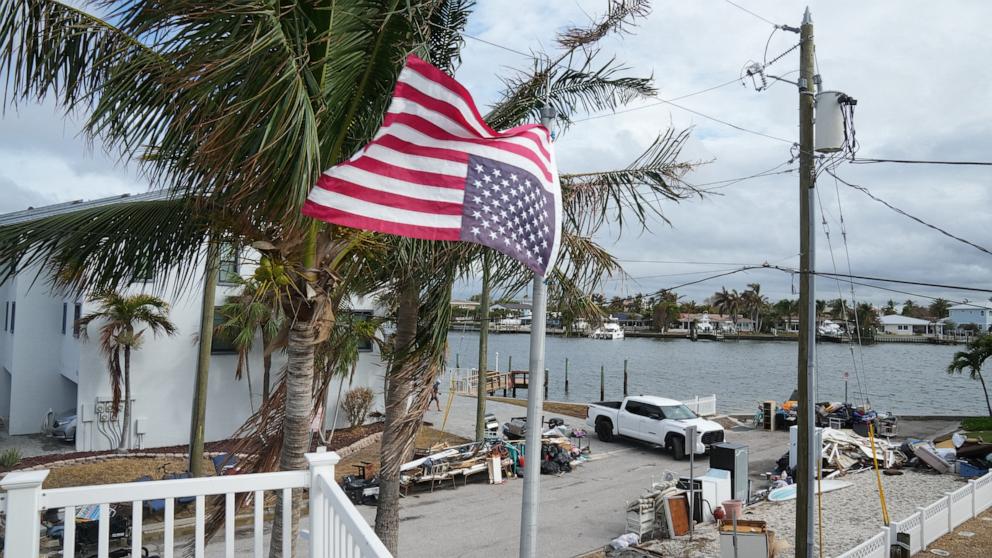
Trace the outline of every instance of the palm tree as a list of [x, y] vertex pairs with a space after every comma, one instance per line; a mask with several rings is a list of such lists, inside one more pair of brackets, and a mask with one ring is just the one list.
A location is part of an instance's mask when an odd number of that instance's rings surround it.
[[941, 298], [936, 298], [931, 303], [928, 308], [931, 319], [937, 320], [948, 317], [951, 304], [948, 300]]
[[896, 314], [895, 305], [895, 300], [889, 299], [886, 304], [886, 305], [883, 309], [884, 314], [887, 315]]
[[844, 299], [838, 298], [830, 301], [829, 304], [829, 314], [833, 320], [846, 320], [847, 315], [849, 308]]
[[[270, 376], [274, 343], [281, 328], [282, 320], [277, 302], [254, 277], [247, 279], [238, 276], [232, 279], [240, 288], [240, 292], [230, 298], [218, 309], [223, 321], [214, 328], [217, 334], [231, 341], [238, 353], [238, 358], [235, 369], [235, 378], [239, 380], [246, 374], [251, 393], [251, 381], [249, 357], [257, 335], [261, 336], [263, 354], [262, 405], [269, 399], [271, 380]], [[255, 275], [270, 273], [273, 266], [267, 258], [263, 258]]]
[[[442, 67], [457, 60], [468, 3], [460, 0], [354, 0], [330, 6], [307, 4], [291, 7], [258, 1], [219, 6], [210, 2], [132, 2], [114, 9], [112, 24], [85, 10], [53, 1], [9, 0], [0, 14], [0, 71], [11, 77], [5, 99], [12, 104], [47, 97], [66, 110], [85, 112], [84, 134], [140, 164], [155, 188], [171, 193], [161, 198], [89, 210], [4, 228], [0, 233], [0, 258], [54, 267], [63, 282], [81, 289], [121, 285], [135, 268], [166, 272], [179, 265], [179, 283], [188, 285], [207, 238], [227, 239], [254, 246], [284, 267], [289, 280], [278, 299], [286, 318], [287, 371], [269, 402], [245, 424], [243, 432], [281, 441], [243, 463], [248, 468], [302, 469], [309, 442], [308, 425], [321, 409], [314, 377], [315, 347], [331, 334], [344, 280], [354, 268], [381, 281], [370, 290], [393, 287], [402, 303], [396, 339], [390, 385], [402, 374], [411, 379], [414, 396], [436, 365], [442, 338], [427, 325], [445, 326], [445, 303], [429, 296], [436, 322], [427, 321], [422, 298], [429, 294], [431, 263], [443, 263], [447, 281], [479, 254], [434, 243], [431, 258], [409, 259], [427, 251], [423, 243], [406, 243], [403, 257], [372, 235], [314, 223], [300, 216], [299, 208], [322, 169], [337, 163], [366, 143], [378, 127], [402, 60], [411, 51]], [[660, 214], [656, 199], [677, 200], [692, 192], [679, 178], [692, 167], [676, 161], [685, 135], [663, 135], [628, 169], [562, 176], [566, 222], [563, 264], [549, 282], [549, 295], [583, 299], [606, 273], [616, 273], [620, 266], [588, 238], [613, 208], [618, 219]], [[532, 118], [546, 101], [555, 105], [566, 120], [575, 107], [596, 111], [655, 93], [648, 79], [617, 77], [617, 64], [592, 65], [592, 51], [578, 68], [560, 63], [646, 11], [647, 1], [610, 2], [608, 13], [591, 27], [566, 29], [557, 41], [565, 49], [559, 59], [539, 59], [532, 70], [507, 80], [509, 89], [486, 118], [498, 130]], [[417, 270], [415, 274], [394, 273], [388, 283], [365, 263], [384, 254]], [[402, 428], [383, 438], [384, 464], [400, 459], [413, 438]], [[281, 554], [281, 515], [277, 513], [272, 538], [273, 557]], [[418, 405], [409, 406], [410, 415], [394, 414], [392, 424], [412, 424]], [[392, 515], [394, 503], [379, 506]], [[395, 538], [382, 537], [395, 551]]]
[[744, 308], [750, 313], [750, 317], [753, 322], [755, 332], [760, 332], [761, 328], [761, 316], [768, 304], [768, 299], [760, 293], [760, 284], [756, 283], [751, 283], [747, 285], [748, 289], [742, 294], [742, 303]]
[[653, 319], [656, 329], [667, 332], [670, 324], [678, 318], [680, 306], [678, 302], [680, 296], [673, 292], [667, 291], [660, 294], [660, 300], [653, 309]]
[[901, 315], [906, 316], [916, 317], [919, 313], [921, 309], [912, 299], [907, 299], [904, 303], [901, 311]]
[[736, 330], [737, 316], [743, 305], [743, 298], [735, 289], [728, 292], [724, 286], [721, 290], [714, 294], [712, 298], [712, 304], [716, 310], [722, 314], [727, 314], [731, 316], [734, 325]]
[[[6, 0], [0, 13], [0, 71], [10, 79], [4, 100], [14, 105], [47, 97], [67, 112], [83, 112], [83, 134], [141, 166], [154, 188], [170, 192], [166, 200], [104, 208], [10, 228], [3, 233], [3, 261], [33, 261], [51, 265], [75, 287], [88, 288], [118, 285], [136, 268], [164, 272], [180, 266], [180, 283], [189, 281], [207, 238], [231, 236], [244, 244], [269, 243], [268, 255], [285, 265], [292, 284], [281, 301], [288, 323], [284, 405], [275, 418], [281, 426], [278, 465], [280, 469], [303, 469], [314, 405], [314, 350], [333, 325], [335, 308], [328, 302], [344, 267], [354, 263], [346, 254], [358, 251], [370, 237], [314, 223], [299, 213], [304, 199], [323, 169], [341, 161], [367, 142], [378, 126], [403, 59], [438, 37], [429, 24], [443, 1], [358, 0], [342, 3], [286, 5], [256, 0], [224, 5], [203, 1], [132, 2], [113, 5], [108, 21], [92, 12], [53, 0]], [[272, 540], [273, 557], [281, 554], [281, 514], [276, 514]]]
[[954, 354], [951, 362], [947, 368], [947, 374], [961, 373], [967, 368], [972, 379], [976, 379], [980, 381], [984, 392], [990, 417], [992, 417], [992, 406], [986, 384], [981, 373], [981, 369], [985, 361], [992, 356], [992, 335], [985, 335], [974, 340], [969, 343], [966, 351], [959, 351]]
[[[123, 295], [115, 291], [101, 291], [90, 295], [89, 301], [98, 304], [98, 309], [81, 318], [77, 321], [83, 335], [87, 336], [87, 326], [97, 320], [100, 325], [100, 349], [106, 358], [111, 380], [113, 399], [113, 417], [115, 421], [121, 404], [121, 384], [123, 380], [123, 424], [117, 451], [126, 452], [128, 448], [132, 414], [131, 365], [132, 352], [139, 349], [144, 339], [144, 333], [150, 330], [155, 337], [160, 333], [171, 336], [176, 333], [176, 328], [168, 317], [169, 305], [160, 298], [146, 294]], [[123, 352], [123, 368], [120, 362]]]

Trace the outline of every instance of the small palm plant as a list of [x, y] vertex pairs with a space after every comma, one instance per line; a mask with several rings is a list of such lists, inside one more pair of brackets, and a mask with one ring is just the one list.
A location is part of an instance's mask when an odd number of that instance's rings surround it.
[[[141, 347], [145, 332], [149, 330], [155, 335], [162, 333], [170, 336], [176, 333], [176, 327], [168, 318], [169, 304], [160, 298], [147, 294], [124, 295], [115, 291], [100, 291], [91, 295], [89, 300], [97, 304], [99, 309], [81, 318], [78, 323], [85, 337], [89, 323], [96, 321], [100, 322], [100, 350], [106, 356], [112, 384], [113, 404], [112, 416], [116, 420], [121, 401], [121, 384], [123, 380], [123, 425], [117, 450], [121, 452], [127, 451], [132, 411], [131, 406], [132, 395], [131, 384], [131, 353]], [[121, 362], [123, 352], [123, 367]]]
[[984, 363], [992, 354], [992, 335], [987, 335], [978, 338], [968, 344], [966, 351], [959, 351], [955, 353], [947, 369], [948, 374], [961, 373], [966, 369], [970, 371], [970, 378], [980, 380], [985, 396], [990, 418], [992, 416], [992, 403], [989, 399], [989, 395], [985, 381], [981, 373], [981, 369]]

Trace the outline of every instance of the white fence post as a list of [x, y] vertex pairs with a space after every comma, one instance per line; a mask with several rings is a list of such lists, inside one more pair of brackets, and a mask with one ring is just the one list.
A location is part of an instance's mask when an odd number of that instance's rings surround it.
[[7, 494], [7, 502], [5, 536], [5, 558], [38, 558], [40, 538], [40, 500], [42, 483], [49, 474], [49, 470], [38, 470], [36, 471], [17, 471], [8, 473], [0, 482], [0, 486]]
[[926, 516], [924, 507], [917, 507], [917, 511], [919, 512], [921, 520], [920, 523], [920, 535], [921, 551], [926, 549], [927, 546], [926, 541]]
[[973, 518], [978, 515], [977, 498], [977, 481], [973, 479], [969, 479], [968, 481], [971, 491], [971, 517]]
[[305, 454], [309, 470], [309, 505], [310, 527], [310, 558], [323, 558], [328, 555], [330, 548], [324, 548], [327, 541], [327, 534], [323, 532], [326, 523], [325, 514], [329, 507], [324, 492], [320, 487], [318, 481], [322, 476], [331, 484], [335, 483], [335, 465], [339, 462], [340, 458], [336, 452], [327, 452], [325, 447], [318, 447], [316, 453], [309, 453]]
[[947, 500], [947, 507], [948, 511], [947, 518], [947, 523], [948, 533], [952, 532], [954, 527], [953, 520], [953, 505], [952, 492], [945, 492], [945, 496]]

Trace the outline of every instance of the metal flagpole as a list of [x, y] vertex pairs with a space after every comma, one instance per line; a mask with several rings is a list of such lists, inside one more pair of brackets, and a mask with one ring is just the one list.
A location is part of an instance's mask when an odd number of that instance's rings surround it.
[[[541, 416], [543, 409], [543, 390], [545, 371], [545, 340], [547, 307], [546, 288], [543, 278], [535, 274], [533, 283], [529, 370], [527, 391], [528, 395], [525, 461], [520, 536], [519, 558], [537, 558], [537, 541], [542, 429]], [[549, 105], [545, 105], [541, 111], [542, 124], [550, 131], [556, 115], [555, 109]]]

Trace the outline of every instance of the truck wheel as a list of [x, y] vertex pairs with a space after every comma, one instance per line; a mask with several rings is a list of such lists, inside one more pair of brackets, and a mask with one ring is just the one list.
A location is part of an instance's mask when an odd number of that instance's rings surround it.
[[612, 425], [609, 421], [599, 421], [596, 425], [596, 432], [599, 440], [605, 442], [612, 442], [614, 438], [613, 434]]
[[682, 437], [676, 436], [671, 439], [671, 448], [673, 457], [676, 461], [680, 461], [684, 459], [686, 455], [684, 446], [685, 442]]

